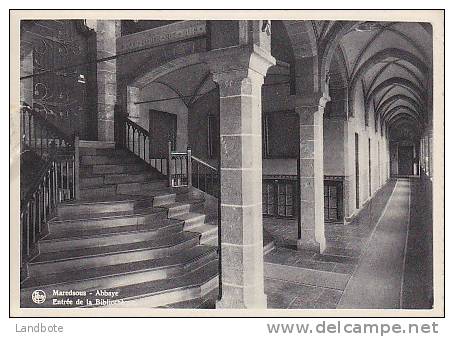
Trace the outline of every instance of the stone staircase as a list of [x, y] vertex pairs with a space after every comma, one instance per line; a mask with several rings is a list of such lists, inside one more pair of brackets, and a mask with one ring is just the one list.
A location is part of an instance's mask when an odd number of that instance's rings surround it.
[[[218, 272], [217, 246], [217, 219], [205, 209], [204, 199], [189, 192], [187, 188], [169, 189], [165, 177], [129, 152], [113, 148], [111, 144], [95, 142], [84, 142], [80, 148], [80, 200], [60, 204], [56, 216], [47, 223], [48, 233], [39, 243], [39, 253], [28, 265], [29, 276], [21, 284], [21, 307], [38, 307], [107, 306], [148, 307], [170, 306], [174, 303], [190, 303], [215, 292]], [[38, 289], [46, 292], [46, 302], [36, 305], [32, 300], [32, 293]], [[96, 290], [103, 290], [113, 295], [109, 297], [97, 294]]]

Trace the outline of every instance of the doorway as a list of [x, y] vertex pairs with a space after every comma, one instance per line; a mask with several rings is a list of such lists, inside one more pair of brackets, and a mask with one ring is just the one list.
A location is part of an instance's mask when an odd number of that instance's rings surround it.
[[355, 133], [355, 190], [356, 194], [355, 203], [356, 208], [359, 209], [360, 205], [360, 185], [359, 181], [360, 177], [359, 166], [359, 137], [358, 133]]
[[413, 151], [413, 146], [399, 146], [398, 153], [398, 169], [399, 175], [413, 175], [413, 156], [414, 158]]
[[168, 141], [171, 141], [173, 152], [176, 148], [177, 124], [177, 115], [161, 111], [149, 109], [149, 129], [151, 141], [150, 149], [152, 158], [166, 158], [168, 149]]

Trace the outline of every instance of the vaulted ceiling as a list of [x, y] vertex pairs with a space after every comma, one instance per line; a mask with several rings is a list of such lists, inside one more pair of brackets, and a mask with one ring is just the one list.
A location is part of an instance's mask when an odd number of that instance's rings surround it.
[[432, 33], [431, 26], [423, 23], [401, 22], [352, 22], [330, 21], [313, 21], [312, 26], [319, 50], [319, 55], [323, 55], [323, 49], [332, 42], [336, 43], [334, 56], [331, 61], [333, 66], [329, 69], [333, 79], [333, 85], [338, 88], [346, 87], [348, 94], [350, 111], [350, 115], [354, 114], [352, 101], [358, 98], [358, 89], [365, 105], [365, 110], [374, 113], [375, 118], [385, 122], [391, 128], [407, 127], [418, 133], [430, 117], [429, 97], [431, 93], [432, 71]]
[[[278, 59], [291, 63], [294, 57], [318, 57], [320, 65], [320, 77], [324, 76], [323, 71], [329, 69], [330, 77], [330, 95], [334, 101], [343, 102], [334, 108], [350, 116], [354, 115], [355, 100], [360, 99], [368, 113], [375, 118], [376, 124], [385, 125], [390, 128], [403, 128], [410, 129], [417, 136], [429, 119], [432, 76], [432, 33], [431, 26], [423, 23], [403, 22], [315, 21], [282, 21], [273, 23], [273, 31], [272, 46]], [[207, 69], [200, 65], [194, 65], [162, 77], [158, 81], [170, 87], [182, 100], [187, 105], [195, 101], [198, 96], [211, 90], [215, 87]], [[293, 50], [290, 55], [286, 54], [286, 50]], [[329, 63], [323, 69], [323, 62]]]

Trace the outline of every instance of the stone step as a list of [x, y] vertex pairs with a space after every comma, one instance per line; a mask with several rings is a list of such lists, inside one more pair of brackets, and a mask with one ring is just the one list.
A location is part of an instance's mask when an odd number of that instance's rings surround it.
[[80, 149], [90, 148], [99, 149], [114, 149], [115, 147], [115, 142], [100, 141], [96, 141], [80, 140], [80, 141], [79, 145]]
[[203, 241], [203, 244], [201, 240], [201, 244], [212, 247], [218, 247], [218, 239], [217, 235], [215, 236], [213, 236], [208, 239]]
[[181, 190], [176, 191], [166, 187], [166, 188], [155, 190], [145, 195], [133, 195], [123, 194], [106, 196], [102, 198], [91, 199], [87, 199], [80, 201], [73, 201], [61, 203], [57, 209], [58, 216], [77, 214], [84, 214], [103, 213], [125, 211], [130, 211], [136, 209], [144, 208], [152, 206], [157, 207], [175, 202], [177, 195], [179, 200], [183, 200], [189, 198], [187, 191]]
[[168, 210], [168, 218], [172, 218], [185, 213], [192, 212], [203, 211], [204, 205], [204, 200], [202, 199], [192, 199], [194, 200], [190, 200], [176, 201], [171, 203], [163, 204], [160, 207], [164, 208]]
[[82, 178], [91, 177], [95, 175], [117, 174], [126, 173], [145, 173], [150, 170], [145, 163], [138, 162], [140, 163], [133, 163], [111, 164], [87, 165], [80, 165], [80, 172]]
[[[152, 308], [189, 300], [205, 296], [217, 287], [217, 259], [208, 262], [186, 273], [170, 278], [148, 281], [110, 288], [103, 288], [107, 292], [115, 292], [117, 296], [108, 299], [117, 301], [121, 299], [121, 303], [106, 302], [104, 296], [104, 303], [100, 302], [96, 302], [96, 299], [101, 300], [100, 296], [96, 297], [96, 290], [87, 292], [87, 296], [73, 296], [73, 307], [76, 307], [75, 300], [79, 298], [84, 301], [83, 307], [103, 306], [108, 308], [117, 307], [145, 307]], [[47, 300], [40, 305], [28, 302], [22, 306], [33, 307], [69, 307], [64, 304], [53, 305], [51, 300]], [[92, 300], [92, 305], [87, 305], [85, 301], [87, 297]]]
[[104, 176], [93, 176], [95, 177], [84, 178], [80, 178], [80, 187], [81, 189], [86, 188], [101, 186], [105, 184], [104, 181]]
[[167, 187], [167, 181], [165, 180], [151, 180], [153, 181], [141, 182], [129, 183], [125, 183], [117, 184], [117, 188], [116, 190], [117, 194], [133, 194], [137, 191], [152, 191], [162, 189]]
[[140, 159], [131, 155], [122, 154], [116, 153], [112, 153], [112, 155], [80, 155], [80, 165], [100, 165], [115, 164], [138, 163]]
[[80, 187], [80, 197], [82, 200], [93, 199], [100, 199], [102, 200], [103, 198], [112, 196], [116, 195], [116, 186], [114, 185], [104, 185], [106, 186], [85, 188]]
[[214, 238], [217, 240], [218, 234], [218, 230], [217, 219], [214, 223], [214, 221], [209, 223], [203, 224], [199, 226], [191, 228], [189, 231], [191, 232], [200, 234], [200, 244], [204, 244]]
[[104, 175], [104, 184], [114, 184], [127, 183], [142, 182], [151, 180], [155, 179], [156, 180], [162, 180], [162, 175], [158, 172], [151, 169], [144, 172], [138, 172], [134, 173], [134, 172], [118, 174], [108, 174]]
[[218, 261], [214, 260], [201, 267], [194, 269], [190, 272], [184, 275], [170, 279], [147, 282], [124, 287], [115, 288], [121, 295], [123, 303], [114, 304], [108, 307], [116, 308], [127, 307], [159, 307], [179, 302], [188, 301], [192, 299], [203, 297], [218, 287]]
[[174, 219], [184, 221], [184, 230], [188, 230], [189, 231], [193, 228], [197, 227], [205, 223], [206, 219], [206, 214], [193, 212], [189, 212], [187, 213], [181, 214], [174, 217]]
[[187, 187], [183, 187], [173, 188], [166, 187], [166, 188], [153, 189], [143, 188], [135, 190], [128, 192], [129, 195], [133, 195], [137, 197], [142, 196], [156, 195], [154, 193], [166, 191], [174, 193], [177, 195], [185, 194], [188, 193], [189, 189]]
[[75, 201], [62, 203], [57, 207], [57, 215], [60, 217], [84, 214], [95, 214], [112, 212], [129, 211], [153, 206], [154, 199], [153, 195], [148, 198], [136, 198], [125, 195], [121, 195], [103, 201], [79, 202]]
[[218, 288], [216, 287], [205, 295], [194, 299], [173, 303], [163, 306], [160, 308], [177, 309], [216, 309], [216, 302], [218, 298], [219, 292]]
[[125, 155], [129, 154], [127, 150], [122, 149], [110, 148], [103, 148], [83, 147], [79, 147], [79, 152], [80, 156], [92, 156], [101, 155], [101, 156], [105, 155], [109, 156], [117, 154], [120, 155]]
[[196, 246], [185, 250], [178, 255], [140, 261], [125, 264], [121, 263], [101, 267], [72, 271], [61, 273], [46, 274], [39, 277], [31, 277], [25, 280], [21, 285], [21, 299], [22, 303], [30, 301], [31, 294], [36, 288], [46, 292], [47, 298], [52, 299], [52, 294], [54, 289], [65, 291], [75, 289], [83, 291], [125, 286], [137, 283], [169, 278], [184, 274], [193, 269], [200, 267], [217, 258], [216, 250], [210, 247], [200, 246]]
[[131, 225], [138, 225], [161, 221], [166, 218], [166, 211], [160, 208], [145, 208], [129, 211], [124, 211], [104, 213], [94, 214], [73, 214], [55, 218], [48, 222], [49, 232], [53, 234], [71, 231], [77, 231], [96, 228], [101, 228], [122, 226]]
[[46, 237], [39, 241], [39, 252], [44, 253], [53, 252], [84, 248], [97, 247], [146, 241], [171, 233], [181, 232], [183, 228], [183, 222], [176, 220], [170, 220], [166, 219], [155, 223], [138, 225], [114, 227], [105, 227], [90, 229], [66, 231], [63, 230], [59, 233], [46, 235]]
[[193, 247], [199, 243], [199, 239], [197, 235], [193, 233], [181, 232], [172, 235], [156, 238], [152, 240], [139, 242], [98, 247], [85, 248], [68, 250], [61, 252], [52, 252], [40, 254], [29, 263], [29, 271], [31, 276], [40, 276], [52, 273], [70, 271], [76, 269], [85, 269], [121, 263], [135, 262], [143, 260], [158, 258], [175, 254], [184, 249]]
[[[150, 172], [142, 172], [126, 174], [127, 173], [119, 174], [93, 175], [89, 177], [82, 177], [80, 180], [80, 184], [81, 188], [100, 187], [104, 185], [112, 185], [124, 183], [141, 183], [153, 181], [157, 180], [162, 181], [162, 176], [158, 173], [150, 170]], [[164, 182], [167, 184], [167, 181]]]

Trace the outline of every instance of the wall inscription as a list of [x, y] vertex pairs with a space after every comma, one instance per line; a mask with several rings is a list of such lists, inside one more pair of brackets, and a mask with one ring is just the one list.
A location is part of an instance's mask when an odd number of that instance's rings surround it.
[[197, 20], [192, 20], [190, 21], [185, 21], [179, 22], [129, 35], [123, 36], [117, 39], [117, 52], [123, 52], [157, 46], [164, 44], [201, 36], [206, 34], [206, 25], [205, 21]]

